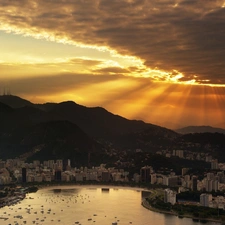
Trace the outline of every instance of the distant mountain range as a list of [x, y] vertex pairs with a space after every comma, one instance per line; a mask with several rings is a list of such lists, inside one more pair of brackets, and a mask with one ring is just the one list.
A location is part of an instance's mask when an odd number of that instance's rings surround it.
[[179, 128], [181, 129], [177, 129], [174, 131], [181, 134], [196, 133], [221, 133], [225, 134], [225, 129], [219, 128], [208, 126], [187, 126], [189, 127]]
[[115, 115], [100, 107], [93, 107], [91, 108], [79, 105], [71, 101], [56, 103], [34, 104], [17, 96], [7, 95], [0, 97], [0, 158], [21, 156], [29, 158], [72, 158], [74, 162], [84, 160], [88, 161], [88, 156], [91, 154], [96, 156], [98, 160], [108, 146], [120, 148], [133, 149], [140, 148], [149, 151], [157, 150], [161, 146], [169, 146], [178, 135], [176, 132], [162, 127], [136, 120], [129, 120], [118, 115]]

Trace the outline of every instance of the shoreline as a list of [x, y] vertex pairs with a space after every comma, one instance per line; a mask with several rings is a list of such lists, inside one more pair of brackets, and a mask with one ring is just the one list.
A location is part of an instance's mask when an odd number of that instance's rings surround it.
[[[142, 206], [145, 208], [154, 212], [165, 214], [173, 215], [179, 217], [178, 213], [170, 211], [166, 211], [160, 210], [155, 208], [150, 205], [149, 204], [146, 200], [143, 200], [142, 202]], [[207, 222], [214, 222], [220, 224], [224, 223], [223, 222], [222, 220], [219, 220], [211, 218], [200, 218], [194, 217], [190, 215], [185, 214], [179, 219], [185, 218], [189, 218], [195, 220], [197, 220], [201, 222], [201, 220], [203, 220]]]
[[[125, 189], [137, 191], [141, 191], [152, 192], [152, 190], [147, 188], [136, 187], [126, 186], [122, 186], [103, 184], [51, 184], [53, 185], [50, 184], [46, 185], [42, 185], [38, 186], [38, 190], [37, 191], [45, 189], [49, 190], [50, 189], [55, 189], [59, 188], [62, 189], [81, 188], [100, 188]], [[143, 199], [141, 203], [141, 205], [145, 208], [154, 212], [165, 214], [173, 215], [179, 217], [179, 214], [175, 212], [169, 211], [160, 210], [151, 206], [147, 201], [146, 199]], [[200, 218], [194, 217], [190, 215], [185, 214], [180, 217], [182, 220], [182, 217], [200, 221], [201, 223], [201, 220], [208, 222], [214, 222], [220, 224], [221, 224], [224, 222], [221, 220], [210, 218]], [[16, 204], [21, 201], [22, 201], [26, 198], [26, 194], [23, 199], [17, 200], [17, 201], [13, 203]], [[1, 208], [2, 208], [8, 205], [3, 205], [5, 206], [0, 207]]]
[[151, 192], [151, 190], [143, 188], [137, 187], [121, 186], [107, 185], [95, 184], [97, 185], [93, 184], [82, 184], [62, 185], [61, 184], [57, 185], [53, 184], [55, 185], [44, 186], [40, 186], [39, 185], [38, 190], [47, 189], [56, 188], [56, 189], [60, 187], [62, 189], [66, 189], [74, 187], [75, 188], [104, 188], [121, 189], [126, 189], [140, 191], [144, 191]]
[[[58, 188], [62, 189], [81, 188], [104, 188], [121, 189], [125, 189], [139, 191], [143, 191], [150, 192], [150, 190], [146, 188], [126, 186], [122, 186], [103, 184], [50, 184], [44, 185], [38, 184], [40, 185], [32, 185], [37, 187], [37, 193], [39, 190], [48, 189], [46, 190], [53, 189], [58, 189]], [[31, 193], [33, 192], [29, 192], [21, 194], [17, 194], [13, 196], [3, 197], [5, 198], [0, 199], [0, 208], [5, 208], [3, 207], [14, 205], [24, 200], [27, 196], [27, 194]]]

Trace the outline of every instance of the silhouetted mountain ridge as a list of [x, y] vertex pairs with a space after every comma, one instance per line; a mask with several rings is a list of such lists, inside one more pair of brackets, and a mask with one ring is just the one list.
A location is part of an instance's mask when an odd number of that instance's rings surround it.
[[[0, 98], [4, 101], [6, 105], [9, 100], [9, 105], [14, 106], [13, 113], [4, 112], [0, 120], [1, 125], [0, 134], [0, 141], [2, 144], [1, 149], [6, 148], [12, 156], [24, 154], [28, 151], [32, 151], [37, 146], [41, 146], [42, 150], [38, 152], [40, 158], [43, 156], [45, 151], [51, 151], [43, 149], [58, 149], [59, 143], [64, 143], [57, 153], [56, 157], [60, 157], [67, 154], [68, 149], [73, 149], [74, 152], [78, 152], [71, 141], [67, 136], [61, 136], [60, 129], [66, 134], [72, 132], [71, 126], [77, 126], [81, 129], [77, 132], [77, 137], [81, 137], [81, 132], [86, 133], [89, 139], [93, 140], [92, 138], [108, 143], [110, 142], [121, 150], [129, 148], [130, 149], [142, 148], [145, 150], [150, 151], [160, 146], [170, 145], [177, 135], [174, 131], [155, 125], [136, 120], [129, 120], [118, 115], [109, 112], [105, 109], [101, 107], [88, 107], [80, 105], [72, 101], [57, 103], [34, 104], [15, 96], [3, 96]], [[83, 153], [85, 153], [86, 145], [89, 141], [79, 138], [83, 141], [78, 142]], [[46, 131], [46, 128], [48, 132], [47, 139], [43, 139], [43, 135]], [[55, 129], [58, 136], [53, 136]], [[98, 150], [99, 155], [104, 153]], [[94, 146], [98, 145], [94, 142]], [[1, 150], [0, 155], [1, 158]]]
[[26, 106], [31, 106], [34, 104], [32, 103], [31, 102], [21, 98], [17, 96], [11, 95], [1, 95], [0, 98], [0, 102], [1, 102], [11, 107], [12, 108], [20, 108]]
[[61, 118], [66, 119], [76, 124], [82, 128], [86, 132], [90, 135], [96, 137], [107, 137], [127, 133], [140, 131], [148, 128], [154, 125], [145, 123], [142, 121], [133, 120], [129, 120], [118, 115], [115, 115], [109, 112], [105, 109], [101, 107], [95, 107], [89, 108], [75, 103], [70, 101], [64, 102], [58, 104], [54, 106], [50, 112], [61, 117]]
[[183, 134], [194, 133], [221, 133], [225, 134], [225, 129], [215, 127], [207, 126], [189, 126], [187, 127], [186, 127], [175, 130], [175, 132]]

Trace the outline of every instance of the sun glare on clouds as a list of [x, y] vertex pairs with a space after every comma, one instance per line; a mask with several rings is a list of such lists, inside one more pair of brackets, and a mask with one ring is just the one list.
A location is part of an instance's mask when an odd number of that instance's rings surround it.
[[34, 1], [22, 0], [21, 2], [15, 1], [0, 2], [0, 43], [1, 47], [0, 62], [0, 86], [10, 86], [14, 93], [26, 98], [38, 101], [54, 101], [73, 100], [85, 105], [100, 105], [115, 113], [131, 118], [138, 118], [163, 125], [168, 121], [172, 123], [178, 123], [187, 124], [191, 122], [196, 123], [212, 124], [216, 117], [218, 123], [225, 120], [222, 113], [225, 109], [224, 102], [225, 73], [224, 64], [224, 31], [220, 28], [225, 25], [224, 0], [202, 2], [181, 0], [155, 1], [126, 0], [116, 1], [99, 0], [95, 1], [43, 1]]

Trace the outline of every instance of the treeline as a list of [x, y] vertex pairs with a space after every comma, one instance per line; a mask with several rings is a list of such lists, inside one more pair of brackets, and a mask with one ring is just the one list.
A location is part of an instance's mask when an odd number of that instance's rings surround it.
[[[176, 195], [176, 198], [178, 202], [181, 201], [190, 201], [199, 202], [200, 200], [200, 195], [204, 192], [196, 191], [185, 191], [187, 192], [182, 192]], [[208, 192], [208, 194], [212, 194], [213, 197], [220, 196], [224, 196], [224, 191], [216, 191], [218, 192], [213, 191], [212, 192]]]
[[164, 202], [161, 198], [157, 197], [153, 199], [148, 198], [146, 199], [152, 207], [161, 211], [172, 212], [180, 216], [189, 216], [194, 218], [203, 219], [207, 220], [208, 219], [222, 220], [223, 222], [225, 219], [225, 211], [221, 209], [205, 207], [201, 206], [194, 205], [182, 204], [177, 203], [173, 205], [170, 203], [164, 203]]
[[182, 192], [176, 195], [177, 200], [178, 202], [181, 201], [192, 201], [199, 202], [200, 200], [200, 196], [202, 193], [203, 192], [195, 191], [197, 192], [191, 191], [185, 191], [187, 192]]

